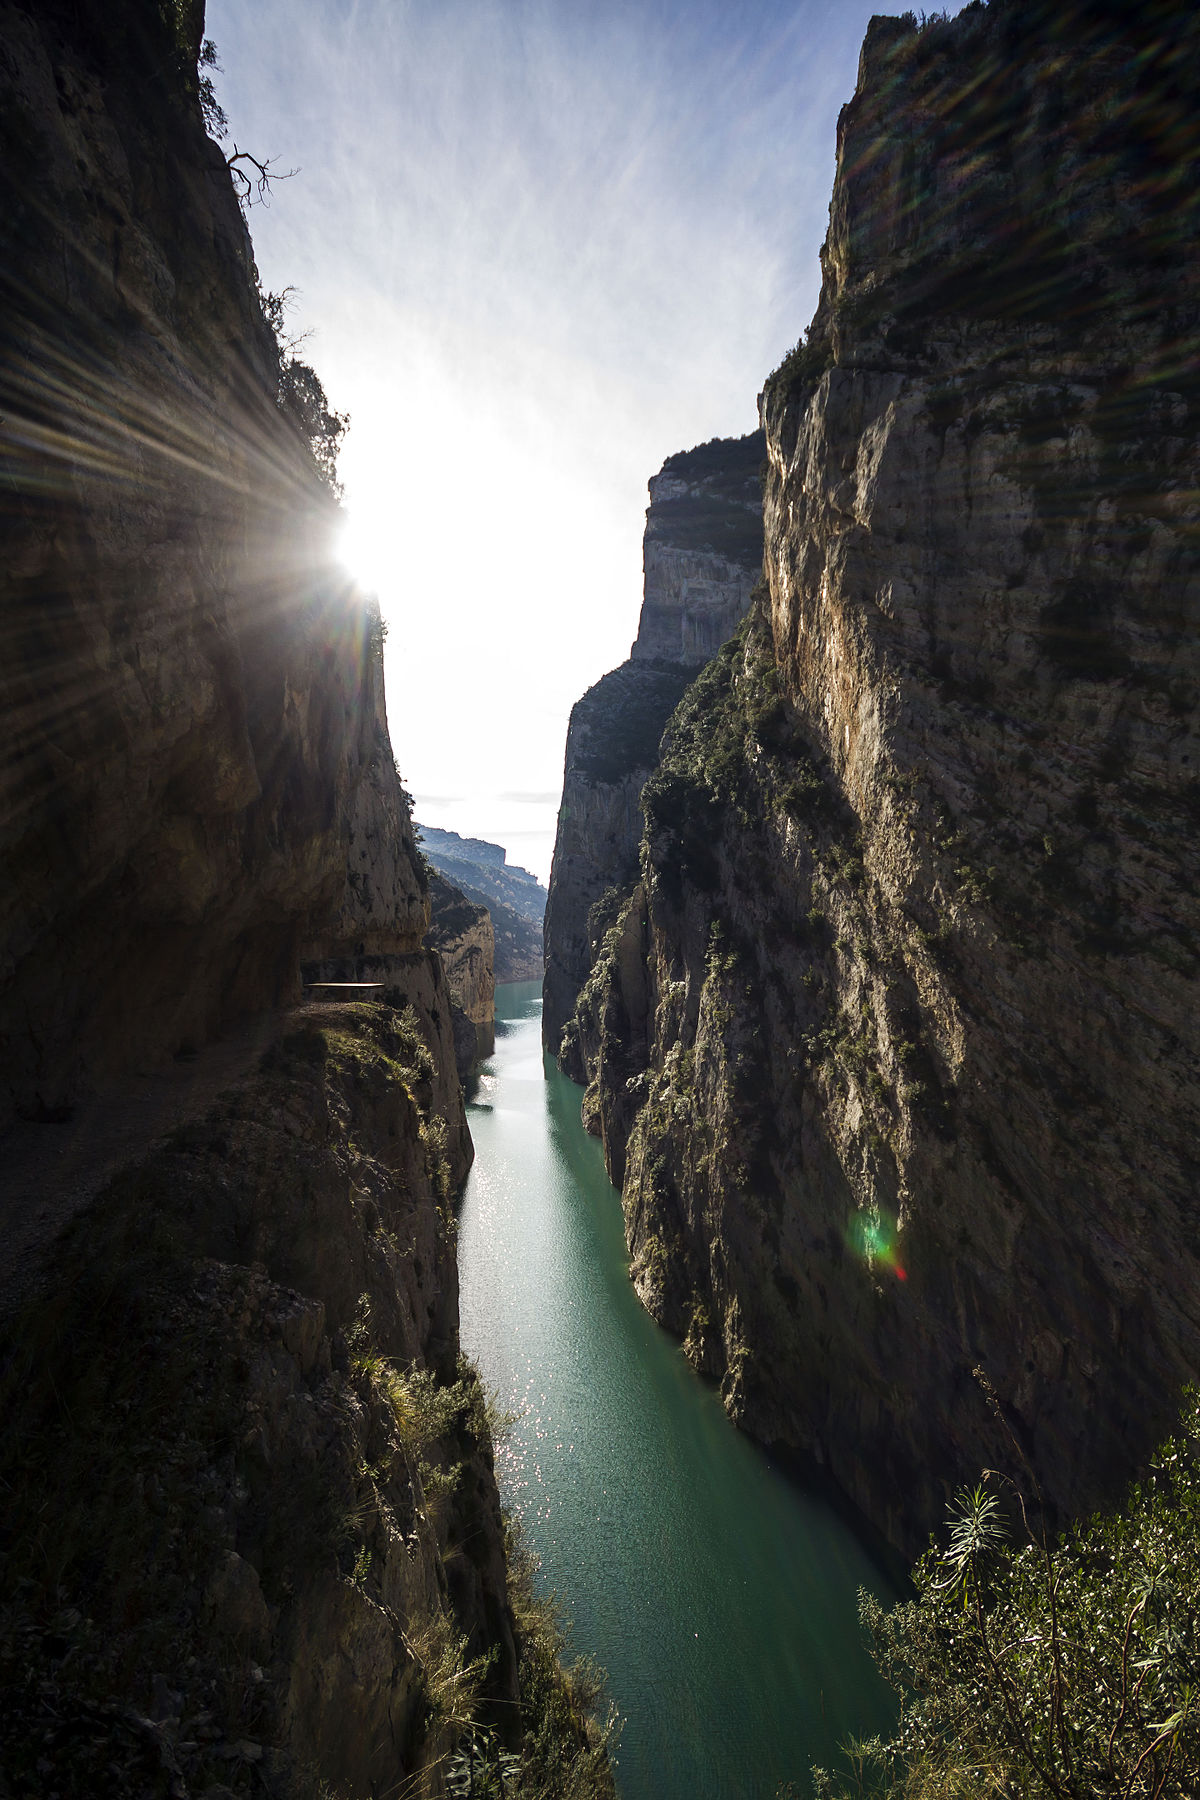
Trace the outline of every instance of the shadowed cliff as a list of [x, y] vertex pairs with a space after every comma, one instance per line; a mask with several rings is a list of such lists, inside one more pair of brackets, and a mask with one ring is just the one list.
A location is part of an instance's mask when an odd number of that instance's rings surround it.
[[[511, 1792], [612, 1793], [606, 1758], [499, 1514], [488, 1402], [459, 1353], [454, 1204], [471, 1159], [444, 968], [425, 942], [429, 888], [387, 736], [379, 619], [332, 563], [333, 455], [342, 426], [312, 373], [280, 353], [223, 152], [205, 136], [199, 75], [203, 7], [144, 0], [47, 0], [35, 10], [0, 2], [0, 515], [3, 519], [0, 813], [0, 1217], [8, 1258], [1, 1290], [0, 1790], [11, 1795], [209, 1796], [446, 1795], [467, 1752], [497, 1780], [503, 1748]], [[369, 983], [375, 1004], [299, 1005], [302, 981]]]
[[480, 1059], [491, 1055], [495, 1042], [494, 992], [495, 986], [495, 941], [489, 908], [476, 903], [440, 875], [432, 875], [429, 882], [432, 909], [430, 940], [442, 961], [453, 1001], [455, 1052], [460, 1078], [465, 1081]]
[[[643, 547], [644, 581], [638, 633], [629, 659], [594, 685], [572, 708], [564, 759], [564, 781], [546, 911], [543, 1037], [546, 1047], [558, 1056], [563, 1032], [618, 903], [636, 877], [641, 789], [656, 760], [664, 726], [693, 676], [729, 636], [746, 611], [762, 561], [761, 478], [764, 444], [760, 432], [737, 439], [717, 439], [669, 458], [650, 482]], [[566, 1061], [562, 1066], [578, 1080], [580, 1068]]]
[[[63, 1113], [102, 1076], [209, 1038], [229, 1018], [298, 997], [299, 952], [343, 910], [350, 831], [371, 812], [388, 845], [361, 915], [398, 948], [416, 950], [425, 921], [423, 878], [404, 828], [382, 710], [382, 674], [370, 614], [330, 559], [335, 503], [320, 479], [321, 441], [290, 405], [280, 352], [256, 293], [251, 249], [222, 151], [204, 135], [194, 70], [202, 18], [132, 4], [104, 9], [70, 5], [3, 9], [0, 402], [3, 412], [3, 773], [0, 794], [0, 1117]], [[342, 938], [361, 932], [362, 916], [343, 920]]]

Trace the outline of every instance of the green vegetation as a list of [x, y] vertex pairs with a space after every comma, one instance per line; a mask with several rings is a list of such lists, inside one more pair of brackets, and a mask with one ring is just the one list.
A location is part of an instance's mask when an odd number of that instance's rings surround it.
[[[642, 790], [641, 803], [650, 835], [663, 837], [664, 849], [653, 856], [661, 878], [677, 889], [684, 879], [703, 891], [712, 891], [717, 881], [716, 849], [726, 814], [748, 827], [761, 803], [750, 761], [757, 743], [773, 746], [787, 738], [787, 716], [765, 627], [751, 614], [691, 685], [671, 718], [663, 743], [663, 759]], [[796, 768], [808, 767], [802, 751], [792, 750]]]
[[227, 136], [228, 118], [217, 99], [212, 75], [209, 71], [221, 72], [215, 43], [210, 39], [205, 39], [202, 43], [197, 72], [197, 83], [198, 97], [206, 130], [210, 136], [217, 140], [222, 140]]
[[618, 1735], [618, 1722], [611, 1708], [602, 1716], [604, 1681], [602, 1672], [586, 1657], [567, 1664], [564, 1626], [553, 1600], [539, 1595], [535, 1583], [536, 1565], [521, 1538], [518, 1525], [507, 1521], [506, 1552], [509, 1575], [508, 1597], [513, 1614], [519, 1661], [519, 1700], [523, 1729], [518, 1762], [501, 1788], [499, 1768], [495, 1786], [463, 1790], [480, 1795], [504, 1793], [505, 1800], [616, 1800], [609, 1756]]
[[767, 379], [766, 389], [773, 397], [777, 395], [789, 396], [793, 390], [815, 386], [825, 372], [834, 365], [832, 347], [825, 338], [815, 335], [810, 326], [804, 335]]
[[[168, 1751], [188, 1792], [262, 1793], [261, 1770], [287, 1733], [286, 1622], [305, 1594], [338, 1581], [392, 1633], [397, 1660], [411, 1659], [408, 1768], [447, 1766], [453, 1792], [500, 1793], [524, 1800], [610, 1800], [605, 1731], [590, 1719], [600, 1690], [593, 1671], [559, 1669], [562, 1640], [519, 1558], [512, 1577], [521, 1711], [498, 1698], [495, 1648], [454, 1604], [455, 1581], [396, 1600], [399, 1563], [417, 1549], [432, 1572], [476, 1556], [489, 1512], [491, 1445], [506, 1423], [468, 1362], [428, 1369], [396, 1360], [395, 1273], [378, 1248], [405, 1228], [372, 1176], [386, 1156], [400, 1165], [400, 1203], [425, 1171], [443, 1209], [445, 1127], [427, 1108], [433, 1063], [414, 1011], [355, 1004], [288, 1035], [265, 1058], [258, 1076], [114, 1182], [68, 1235], [59, 1259], [60, 1285], [0, 1336], [0, 1501], [6, 1529], [0, 1552], [0, 1765], [15, 1794], [165, 1792]], [[269, 1789], [300, 1800], [320, 1787], [302, 1775]], [[179, 1730], [145, 1726], [166, 1692]], [[452, 1785], [461, 1747], [476, 1763], [467, 1788]], [[370, 1291], [342, 1295], [352, 1268]]]
[[[414, 1082], [433, 1080], [436, 1070], [435, 1060], [423, 1035], [417, 1013], [410, 1003], [399, 1010], [370, 1003], [357, 1003], [338, 1009], [342, 1019], [352, 1023], [311, 1028], [284, 1039], [280, 1048], [288, 1054], [308, 1054], [318, 1061], [331, 1060], [335, 1065], [360, 1076], [381, 1072], [410, 1091]], [[355, 1020], [372, 1021], [378, 1029], [370, 1035], [352, 1027]]]
[[[652, 533], [655, 540], [685, 551], [711, 551], [755, 573], [761, 567], [763, 544], [762, 513], [757, 506], [752, 510], [742, 501], [729, 501], [710, 491], [655, 500], [652, 516]], [[754, 499], [758, 499], [756, 473], [754, 478]], [[755, 468], [762, 459], [760, 452]]]
[[681, 898], [685, 883], [702, 893], [714, 894], [719, 878], [723, 835], [733, 826], [742, 841], [739, 857], [748, 853], [746, 839], [752, 832], [760, 843], [787, 818], [806, 827], [809, 853], [830, 882], [850, 891], [864, 882], [857, 822], [800, 732], [796, 713], [783, 695], [768, 625], [753, 611], [688, 689], [664, 733], [662, 760], [641, 793], [648, 832], [642, 855], [649, 855], [657, 878], [671, 898]]
[[[349, 414], [333, 411], [315, 369], [294, 354], [308, 333], [293, 334], [288, 329], [285, 320], [295, 292], [290, 286], [277, 292], [258, 291], [263, 316], [274, 337], [277, 355], [277, 403], [281, 411], [291, 422], [306, 446], [319, 480], [334, 499], [341, 499], [341, 489], [337, 476], [337, 456], [349, 423]], [[263, 173], [262, 180], [269, 186], [268, 166], [249, 159]], [[246, 153], [235, 151], [235, 157], [246, 157]], [[382, 654], [382, 636], [377, 647]]]
[[590, 1020], [598, 1028], [611, 990], [619, 946], [634, 899], [633, 894], [619, 895], [613, 891], [619, 908], [612, 922], [604, 931], [597, 946], [589, 975], [577, 999], [574, 1013], [564, 1026], [560, 1048], [560, 1058], [582, 1068], [583, 1062], [580, 1041], [581, 1021]]
[[[270, 1279], [265, 1265], [282, 1263], [302, 1292], [317, 1244], [310, 1225], [338, 1236], [327, 1261], [354, 1247], [346, 1176], [370, 1161], [350, 1131], [371, 1132], [372, 1108], [400, 1084], [409, 1096], [433, 1067], [414, 1012], [340, 1007], [327, 1026], [290, 1033], [265, 1059], [259, 1075], [200, 1122], [183, 1126], [143, 1164], [121, 1174], [68, 1234], [59, 1258], [60, 1285], [0, 1337], [0, 1500], [6, 1519], [0, 1616], [0, 1761], [18, 1793], [47, 1791], [41, 1762], [48, 1758], [61, 1792], [117, 1792], [106, 1768], [89, 1764], [93, 1738], [149, 1711], [155, 1679], [175, 1692], [182, 1719], [215, 1719], [221, 1737], [268, 1743], [279, 1729], [278, 1692], [254, 1669], [268, 1650], [265, 1607], [286, 1606], [317, 1570], [337, 1571], [368, 1593], [386, 1519], [410, 1528], [421, 1507], [436, 1530], [437, 1481], [421, 1496], [418, 1449], [437, 1474], [473, 1449], [483, 1405], [477, 1382], [398, 1374], [379, 1352], [366, 1308], [348, 1325], [344, 1368], [327, 1305], [328, 1349], [318, 1350], [320, 1308]], [[181, 1761], [191, 1792], [219, 1779], [241, 1794], [253, 1780], [253, 1765], [230, 1771], [210, 1732], [191, 1744]], [[424, 1121], [401, 1097], [385, 1115], [419, 1140]], [[364, 1268], [388, 1291], [371, 1226], [363, 1220]], [[235, 1550], [242, 1600], [219, 1600], [224, 1565]], [[354, 1420], [378, 1418], [367, 1469]], [[292, 1138], [287, 1122], [312, 1121], [305, 1139]], [[142, 1736], [140, 1754], [159, 1760], [157, 1741]], [[61, 1718], [85, 1721], [74, 1735], [58, 1731]], [[353, 1094], [366, 1101], [359, 1120], [347, 1103]]]
[[760, 430], [736, 439], [713, 438], [689, 450], [674, 453], [664, 462], [663, 471], [731, 501], [744, 501], [748, 498], [756, 498], [758, 473], [765, 451], [765, 434]]
[[388, 629], [387, 621], [383, 617], [378, 599], [373, 596], [367, 600], [364, 611], [365, 615], [369, 650], [373, 660], [382, 668], [384, 650]]
[[579, 700], [573, 715], [573, 724], [584, 731], [583, 744], [576, 758], [576, 770], [590, 781], [616, 784], [630, 775], [650, 769], [656, 763], [663, 730], [692, 678], [692, 669], [629, 662], [608, 673]]
[[[1029, 1487], [989, 1470], [974, 1491], [959, 1495], [945, 1548], [931, 1547], [914, 1571], [916, 1598], [888, 1610], [864, 1592], [859, 1603], [878, 1665], [901, 1696], [901, 1717], [893, 1738], [852, 1746], [853, 1782], [814, 1770], [818, 1795], [864, 1793], [906, 1800], [1000, 1800], [1093, 1800], [1165, 1800], [1194, 1794], [1200, 1782], [1200, 1395], [1188, 1398], [1177, 1435], [1162, 1446], [1121, 1510], [1086, 1519], [1052, 1542], [1045, 1529], [1036, 1485], [1010, 1431], [1009, 1436]], [[977, 1370], [996, 1412], [995, 1395]]]
[[437, 943], [443, 945], [453, 939], [478, 930], [483, 926], [485, 909], [469, 899], [448, 880], [440, 875], [426, 859], [432, 910], [432, 921]]
[[446, 1767], [447, 1788], [455, 1800], [616, 1800], [609, 1755], [619, 1730], [612, 1708], [601, 1718], [605, 1682], [601, 1671], [587, 1658], [567, 1664], [565, 1631], [553, 1599], [537, 1594], [536, 1563], [524, 1544], [518, 1523], [506, 1518], [506, 1557], [509, 1574], [508, 1594], [518, 1652], [520, 1731], [514, 1734], [511, 1720], [486, 1723], [487, 1706], [479, 1694], [480, 1669], [463, 1663], [464, 1645], [435, 1645], [441, 1660], [431, 1659], [446, 1706], [458, 1706], [456, 1745]]

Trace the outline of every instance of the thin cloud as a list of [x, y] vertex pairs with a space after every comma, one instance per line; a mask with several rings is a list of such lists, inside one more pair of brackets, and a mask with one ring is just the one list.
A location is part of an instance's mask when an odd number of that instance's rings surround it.
[[302, 292], [294, 325], [314, 328], [305, 352], [352, 423], [341, 461], [354, 543], [392, 626], [387, 648], [389, 710], [399, 762], [426, 805], [556, 804], [569, 709], [586, 687], [627, 655], [638, 624], [645, 483], [669, 453], [715, 436], [751, 430], [763, 377], [797, 340], [815, 307], [839, 107], [853, 92], [860, 41], [875, 0], [765, 0], [751, 8], [717, 0], [417, 0], [208, 0], [208, 28], [222, 55], [221, 98], [238, 141], [303, 172], [250, 216], [265, 286]]

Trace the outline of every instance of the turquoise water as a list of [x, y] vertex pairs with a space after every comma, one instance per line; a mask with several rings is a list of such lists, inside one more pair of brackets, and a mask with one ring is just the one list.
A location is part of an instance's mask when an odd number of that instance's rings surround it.
[[627, 1277], [620, 1199], [579, 1119], [580, 1092], [542, 1056], [539, 985], [527, 982], [497, 989], [497, 1051], [482, 1073], [469, 1116], [477, 1157], [464, 1199], [459, 1240], [462, 1343], [504, 1405], [522, 1416], [496, 1459], [503, 1499], [522, 1521], [546, 1588], [555, 1591], [572, 1626], [574, 1647], [602, 1663], [624, 1724], [617, 1754], [622, 1800], [767, 1800], [790, 1778], [807, 1794], [809, 1766], [833, 1761], [839, 1741], [887, 1726], [890, 1702], [861, 1642], [855, 1601], [860, 1584], [890, 1599], [892, 1590], [853, 1532], [824, 1499], [809, 1495], [728, 1422], [718, 1399], [641, 1307]]

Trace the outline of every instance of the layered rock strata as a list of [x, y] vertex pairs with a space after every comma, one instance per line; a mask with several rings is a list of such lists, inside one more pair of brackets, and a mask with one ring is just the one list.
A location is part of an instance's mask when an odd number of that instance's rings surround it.
[[649, 500], [643, 544], [643, 601], [630, 661], [697, 668], [707, 662], [726, 641], [746, 611], [751, 590], [761, 568], [762, 467], [766, 448], [760, 431], [735, 439], [714, 439], [694, 449], [671, 456], [648, 484]]
[[972, 1371], [982, 1367], [1054, 1512], [1078, 1513], [1114, 1491], [1172, 1419], [1178, 1387], [1200, 1367], [1195, 1176], [1198, 1100], [1196, 852], [1200, 434], [1195, 194], [1197, 21], [1172, 9], [1049, 8], [996, 0], [946, 21], [874, 20], [865, 40], [856, 95], [842, 114], [821, 301], [809, 334], [765, 389], [767, 592], [749, 623], [688, 694], [646, 795], [640, 884], [613, 924], [574, 1023], [575, 1054], [591, 1080], [586, 1108], [623, 1186], [634, 1279], [646, 1304], [721, 1383], [728, 1409], [758, 1437], [814, 1454], [899, 1546], [917, 1548], [956, 1485], [1015, 1456]]
[[492, 1053], [495, 1042], [494, 991], [495, 987], [493, 927], [488, 909], [471, 901], [441, 876], [434, 875], [430, 880], [432, 914], [429, 942], [441, 958], [453, 1004], [456, 1058], [460, 1077], [465, 1079], [478, 1061]]
[[[588, 690], [571, 712], [565, 755], [564, 782], [546, 912], [542, 1034], [547, 1048], [559, 1055], [563, 1032], [617, 905], [636, 878], [641, 789], [656, 760], [663, 729], [692, 677], [723, 643], [746, 612], [762, 560], [761, 482], [764, 442], [760, 432], [742, 438], [719, 440], [671, 457], [650, 483], [643, 552], [644, 586], [638, 636], [627, 661]], [[577, 1065], [563, 1063], [579, 1079]]]
[[487, 909], [492, 922], [495, 980], [502, 983], [540, 979], [542, 970], [542, 930], [547, 894], [537, 878], [520, 866], [508, 864], [505, 847], [425, 825], [417, 825], [422, 847], [430, 865], [472, 902]]

